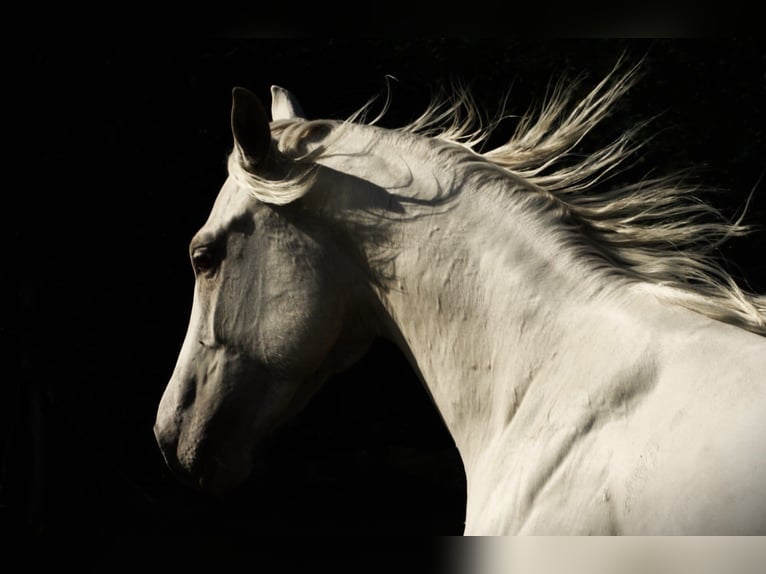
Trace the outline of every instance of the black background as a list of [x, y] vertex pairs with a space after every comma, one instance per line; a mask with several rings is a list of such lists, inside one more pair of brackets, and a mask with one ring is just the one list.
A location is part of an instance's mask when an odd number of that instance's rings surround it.
[[[520, 114], [543, 96], [553, 77], [586, 74], [580, 93], [608, 72], [623, 52], [633, 61], [644, 58], [643, 79], [588, 141], [593, 145], [606, 142], [637, 121], [660, 114], [649, 130], [657, 133], [635, 173], [697, 166], [698, 181], [726, 190], [712, 198], [728, 217], [740, 213], [749, 192], [756, 188], [746, 222], [766, 223], [766, 184], [757, 185], [766, 167], [766, 48], [759, 40], [504, 40], [438, 39], [409, 40], [227, 39], [141, 40], [128, 41], [38, 42], [24, 50], [22, 81], [11, 90], [17, 102], [5, 112], [24, 129], [18, 136], [19, 161], [5, 167], [16, 175], [3, 210], [8, 261], [3, 276], [14, 297], [1, 322], [7, 378], [2, 382], [2, 513], [11, 530], [51, 539], [68, 534], [101, 538], [100, 548], [128, 552], [124, 536], [202, 538], [195, 551], [217, 548], [211, 540], [278, 534], [461, 534], [464, 515], [465, 480], [458, 455], [426, 393], [399, 352], [381, 340], [354, 369], [331, 380], [305, 412], [274, 435], [248, 484], [224, 500], [212, 499], [182, 487], [166, 470], [151, 433], [156, 408], [184, 337], [194, 282], [187, 255], [187, 242], [205, 219], [225, 175], [225, 157], [230, 148], [229, 107], [232, 86], [247, 86], [267, 101], [270, 84], [282, 85], [296, 93], [309, 117], [346, 117], [373, 96], [385, 94], [386, 75], [392, 75], [392, 108], [381, 125], [397, 127], [421, 113], [433, 90], [455, 78], [470, 83], [480, 104], [492, 112], [510, 87], [510, 109]], [[766, 285], [763, 231], [723, 247], [729, 270], [762, 293]]]

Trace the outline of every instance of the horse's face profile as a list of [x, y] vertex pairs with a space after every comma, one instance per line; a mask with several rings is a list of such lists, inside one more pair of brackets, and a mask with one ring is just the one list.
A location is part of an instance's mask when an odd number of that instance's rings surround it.
[[[221, 189], [207, 221], [190, 242], [190, 255], [196, 278], [193, 304], [188, 329], [174, 371], [161, 400], [154, 432], [168, 465], [193, 485], [214, 492], [221, 492], [243, 481], [250, 474], [252, 451], [259, 441], [284, 419], [298, 411], [328, 376], [359, 356], [369, 341], [355, 333], [347, 319], [355, 298], [344, 256], [327, 230], [313, 223], [306, 209], [298, 203], [278, 207], [259, 201], [230, 176]], [[235, 91], [232, 117], [235, 145], [253, 168], [267, 163], [271, 138], [264, 110], [252, 94]]]

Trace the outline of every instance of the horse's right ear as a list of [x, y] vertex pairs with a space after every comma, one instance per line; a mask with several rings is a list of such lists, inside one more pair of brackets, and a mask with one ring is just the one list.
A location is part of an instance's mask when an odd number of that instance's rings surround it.
[[239, 87], [235, 87], [232, 92], [231, 126], [234, 143], [241, 155], [246, 167], [250, 169], [255, 168], [263, 164], [269, 152], [271, 143], [271, 135], [267, 113], [261, 101], [249, 90]]
[[300, 104], [292, 93], [281, 87], [274, 85], [271, 88], [272, 104], [271, 111], [273, 120], [288, 119], [305, 119], [305, 115]]

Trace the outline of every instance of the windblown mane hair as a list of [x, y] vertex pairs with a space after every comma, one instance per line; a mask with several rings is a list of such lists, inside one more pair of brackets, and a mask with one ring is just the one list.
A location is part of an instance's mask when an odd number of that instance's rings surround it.
[[[580, 233], [578, 246], [586, 256], [599, 255], [610, 272], [656, 285], [662, 297], [713, 318], [736, 325], [762, 335], [766, 334], [766, 296], [750, 293], [739, 286], [718, 259], [718, 248], [729, 238], [747, 234], [752, 230], [742, 223], [744, 212], [735, 222], [727, 221], [718, 210], [699, 198], [700, 187], [686, 184], [686, 173], [644, 179], [630, 184], [609, 186], [605, 185], [649, 139], [638, 142], [638, 135], [648, 122], [641, 123], [604, 147], [585, 156], [572, 153], [588, 133], [609, 114], [616, 102], [636, 82], [638, 65], [623, 72], [624, 65], [622, 61], [577, 104], [571, 102], [575, 82], [558, 82], [537, 113], [524, 114], [507, 143], [483, 153], [478, 150], [506, 116], [485, 121], [469, 90], [456, 87], [450, 94], [435, 98], [420, 117], [395, 131], [434, 138], [467, 150], [473, 158], [483, 158], [494, 171], [501, 170], [508, 177], [524, 181], [549, 200], [551, 207], [562, 211]], [[250, 182], [234, 155], [229, 162], [230, 170], [257, 195], [266, 192], [271, 203], [287, 203], [309, 188], [314, 160], [332, 144], [328, 142], [306, 155], [291, 158], [299, 168], [292, 183], [259, 180]], [[298, 150], [301, 137], [318, 127], [330, 125], [325, 119], [276, 125], [280, 151]], [[374, 124], [385, 114], [364, 123], [367, 105], [344, 122]], [[282, 194], [292, 188], [289, 197]]]

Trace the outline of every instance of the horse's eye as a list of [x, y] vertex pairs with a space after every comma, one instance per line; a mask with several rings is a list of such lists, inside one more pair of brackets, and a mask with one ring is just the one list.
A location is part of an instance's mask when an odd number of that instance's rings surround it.
[[199, 247], [192, 252], [192, 262], [195, 272], [202, 273], [207, 272], [213, 269], [215, 265], [215, 258], [211, 248], [204, 246], [203, 247]]

